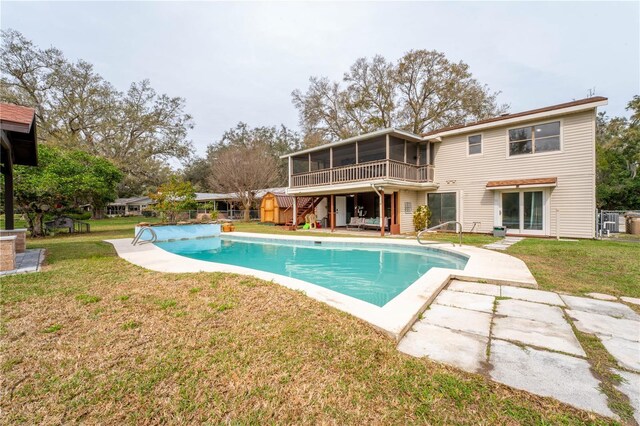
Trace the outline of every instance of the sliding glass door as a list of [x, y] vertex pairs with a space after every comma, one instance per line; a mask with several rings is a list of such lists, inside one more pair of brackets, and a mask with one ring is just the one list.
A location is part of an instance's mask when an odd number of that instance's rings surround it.
[[543, 191], [519, 191], [517, 192], [503, 192], [500, 196], [500, 205], [501, 225], [507, 227], [509, 233], [536, 234], [544, 235], [544, 196]]

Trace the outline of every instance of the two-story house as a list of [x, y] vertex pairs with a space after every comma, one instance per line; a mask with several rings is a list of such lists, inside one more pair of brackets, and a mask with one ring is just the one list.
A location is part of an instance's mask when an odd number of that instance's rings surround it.
[[385, 129], [286, 155], [289, 162], [289, 179], [287, 194], [315, 199], [316, 214], [319, 219], [326, 218], [331, 229], [349, 225], [354, 217], [372, 218], [392, 234], [413, 232], [413, 213], [418, 205], [428, 205], [432, 213], [431, 226], [453, 220], [460, 222], [465, 232], [491, 233], [494, 226], [506, 226], [509, 234], [592, 238], [595, 234], [595, 131], [597, 107], [608, 104], [604, 96], [585, 99], [437, 130], [421, 135], [417, 135], [395, 129]]

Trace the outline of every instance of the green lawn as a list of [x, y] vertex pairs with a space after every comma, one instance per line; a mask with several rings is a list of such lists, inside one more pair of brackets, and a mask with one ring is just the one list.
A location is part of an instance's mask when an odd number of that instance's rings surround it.
[[611, 424], [608, 420], [565, 406], [551, 399], [538, 397], [423, 359], [417, 359], [398, 353], [393, 342], [361, 321], [292, 290], [254, 278], [219, 273], [165, 274], [144, 270], [118, 258], [103, 238], [131, 237], [136, 218], [92, 221], [93, 234], [59, 236], [29, 242], [29, 246], [48, 249], [47, 264], [41, 273], [6, 277], [0, 279], [0, 380], [3, 396], [0, 402], [3, 424], [101, 423], [105, 424], [224, 423], [453, 424]]
[[542, 289], [578, 294], [597, 292], [636, 297], [640, 297], [640, 243], [617, 241], [595, 240], [580, 240], [575, 242], [540, 239], [526, 239], [508, 248], [507, 253], [520, 258], [525, 261]]

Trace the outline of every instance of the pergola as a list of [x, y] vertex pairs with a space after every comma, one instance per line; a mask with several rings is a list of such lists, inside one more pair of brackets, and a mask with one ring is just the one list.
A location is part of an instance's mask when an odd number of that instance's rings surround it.
[[37, 166], [37, 148], [35, 110], [31, 108], [10, 104], [0, 103], [0, 119], [1, 141], [0, 163], [1, 171], [4, 176], [4, 200], [5, 230], [14, 230], [14, 204], [13, 171], [13, 165]]

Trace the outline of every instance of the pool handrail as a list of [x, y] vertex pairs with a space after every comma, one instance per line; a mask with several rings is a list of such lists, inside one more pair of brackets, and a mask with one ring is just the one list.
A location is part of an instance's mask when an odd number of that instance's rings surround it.
[[[157, 241], [157, 235], [155, 231], [149, 226], [142, 226], [138, 232], [135, 236], [131, 243], [134, 246], [139, 243], [141, 244], [148, 243], [152, 243]], [[149, 240], [143, 240], [141, 241], [140, 239], [145, 230], [148, 230], [151, 234], [151, 239]]]
[[[424, 230], [418, 232], [417, 236], [417, 240], [419, 244], [424, 245], [438, 243], [436, 242], [422, 242], [420, 238], [424, 232], [430, 232], [438, 229], [453, 223], [456, 224], [456, 232], [459, 236], [459, 246], [462, 246], [462, 230], [463, 228], [461, 223], [457, 221], [448, 221]], [[452, 243], [455, 248], [455, 242], [452, 242]]]

